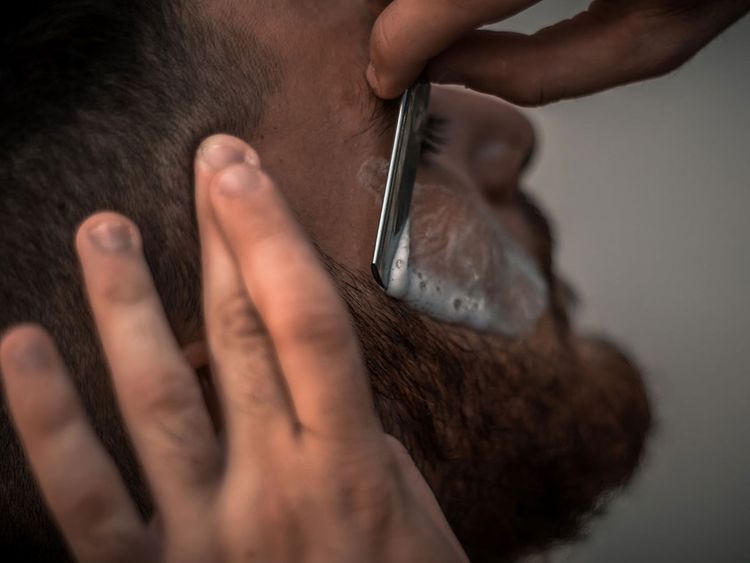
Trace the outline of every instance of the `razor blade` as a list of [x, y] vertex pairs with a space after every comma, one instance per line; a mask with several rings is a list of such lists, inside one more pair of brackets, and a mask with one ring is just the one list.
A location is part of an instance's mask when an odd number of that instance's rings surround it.
[[425, 127], [428, 120], [428, 109], [430, 97], [430, 84], [420, 82], [408, 89], [402, 96], [392, 154], [389, 168], [372, 264], [372, 272], [377, 282], [383, 289], [388, 290], [397, 248], [409, 220], [412, 196], [422, 147]]

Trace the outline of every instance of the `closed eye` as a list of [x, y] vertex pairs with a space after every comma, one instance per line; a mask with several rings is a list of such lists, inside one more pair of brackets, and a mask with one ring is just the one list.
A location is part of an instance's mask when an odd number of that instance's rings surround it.
[[448, 141], [446, 133], [449, 123], [448, 119], [441, 116], [430, 114], [424, 127], [421, 151], [421, 156], [425, 158], [431, 155], [438, 155], [442, 150]]

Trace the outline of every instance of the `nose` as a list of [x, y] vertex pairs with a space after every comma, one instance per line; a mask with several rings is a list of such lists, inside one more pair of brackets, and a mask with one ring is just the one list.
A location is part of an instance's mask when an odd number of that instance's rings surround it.
[[532, 150], [522, 149], [517, 145], [503, 140], [492, 139], [483, 141], [476, 147], [473, 165], [476, 180], [482, 192], [491, 203], [501, 205], [512, 201], [518, 189], [521, 174], [529, 161]]
[[531, 160], [535, 146], [535, 135], [532, 125], [525, 116], [510, 106], [493, 100], [485, 103], [482, 109], [483, 118], [479, 119], [477, 114], [470, 124], [474, 129], [468, 153], [470, 157], [469, 165], [479, 189], [493, 205], [502, 205], [514, 201], [519, 188], [520, 178]]
[[433, 90], [433, 111], [438, 115], [449, 116], [451, 135], [451, 159], [454, 165], [458, 165], [491, 204], [500, 205], [513, 201], [517, 192], [520, 177], [531, 159], [535, 145], [535, 132], [529, 120], [517, 109], [492, 97], [453, 88], [440, 87]]

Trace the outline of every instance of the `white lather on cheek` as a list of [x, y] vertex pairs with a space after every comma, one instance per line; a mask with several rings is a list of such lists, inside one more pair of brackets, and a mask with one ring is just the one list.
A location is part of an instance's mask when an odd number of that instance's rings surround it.
[[[401, 236], [391, 273], [388, 295], [440, 321], [465, 325], [476, 330], [516, 336], [530, 331], [547, 308], [548, 288], [543, 276], [534, 262], [505, 231], [497, 219], [470, 198], [456, 196], [454, 192], [442, 186], [415, 183], [410, 221]], [[363, 163], [357, 177], [359, 184], [381, 204], [389, 163], [384, 158], [371, 158]]]
[[411, 219], [400, 240], [390, 279], [389, 295], [440, 321], [465, 325], [476, 330], [517, 337], [532, 330], [547, 307], [548, 289], [545, 280], [535, 263], [505, 231], [498, 221], [480, 208], [456, 200], [446, 188], [416, 184]]

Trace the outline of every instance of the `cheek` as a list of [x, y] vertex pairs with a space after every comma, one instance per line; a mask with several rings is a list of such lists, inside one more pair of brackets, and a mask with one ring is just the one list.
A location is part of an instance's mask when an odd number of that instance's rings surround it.
[[381, 157], [371, 157], [364, 161], [360, 167], [356, 178], [357, 186], [366, 194], [371, 198], [374, 204], [382, 205], [383, 199], [389, 167], [389, 161]]
[[416, 184], [409, 228], [402, 238], [391, 279], [391, 294], [417, 310], [441, 321], [459, 324], [478, 331], [517, 336], [531, 331], [547, 308], [548, 290], [543, 276], [532, 259], [513, 240], [477, 198], [457, 194], [445, 186]]

